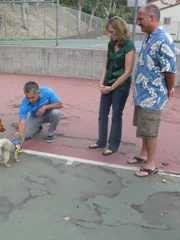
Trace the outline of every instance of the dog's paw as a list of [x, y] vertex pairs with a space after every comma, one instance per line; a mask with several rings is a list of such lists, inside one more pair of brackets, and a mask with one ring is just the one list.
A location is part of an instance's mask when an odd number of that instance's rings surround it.
[[20, 160], [19, 159], [15, 159], [16, 162], [20, 162]]
[[3, 164], [7, 167], [8, 167], [12, 166], [6, 163]]

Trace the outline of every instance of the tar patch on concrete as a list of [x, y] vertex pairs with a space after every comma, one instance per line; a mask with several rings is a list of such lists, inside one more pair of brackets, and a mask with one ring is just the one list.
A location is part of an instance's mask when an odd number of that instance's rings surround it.
[[[132, 208], [138, 211], [139, 213], [143, 214], [143, 219], [149, 223], [149, 224], [156, 225], [161, 225], [167, 217], [170, 214], [179, 215], [180, 217], [180, 192], [158, 192], [160, 193], [155, 193], [148, 197], [146, 201], [141, 205], [132, 204]], [[172, 228], [174, 224], [173, 222], [169, 222], [168, 221], [167, 228]]]
[[13, 211], [14, 207], [14, 204], [10, 201], [9, 200], [6, 196], [0, 196], [0, 221], [8, 221], [9, 217], [9, 214]]
[[[180, 188], [180, 179], [167, 176], [166, 183], [162, 183], [161, 176], [154, 178], [144, 178], [142, 179], [135, 177], [133, 171], [123, 170], [77, 163], [75, 161], [71, 166], [67, 165], [65, 160], [33, 156], [21, 154], [20, 157], [21, 162], [17, 164], [10, 159], [11, 168], [6, 168], [0, 165], [1, 186], [0, 197], [0, 215], [1, 239], [11, 239], [16, 235], [17, 240], [37, 240], [41, 239], [46, 240], [73, 239], [86, 240], [99, 239], [97, 240], [138, 239], [142, 239], [149, 240], [153, 239], [174, 240], [179, 240], [180, 233], [179, 229], [180, 215], [180, 192], [176, 191]], [[67, 221], [63, 220], [68, 217]]]

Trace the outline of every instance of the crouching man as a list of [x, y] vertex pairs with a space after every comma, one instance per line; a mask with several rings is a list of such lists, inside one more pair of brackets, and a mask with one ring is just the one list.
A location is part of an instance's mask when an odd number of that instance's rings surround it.
[[43, 130], [43, 123], [51, 123], [48, 130], [48, 134], [46, 138], [46, 142], [50, 143], [56, 140], [55, 139], [56, 129], [59, 123], [60, 119], [60, 110], [63, 106], [60, 98], [51, 88], [45, 87], [39, 87], [36, 82], [28, 81], [24, 86], [24, 92], [25, 96], [22, 101], [20, 107], [20, 119], [19, 123], [18, 130], [21, 134], [25, 136], [25, 140], [26, 139], [32, 138], [34, 134]]

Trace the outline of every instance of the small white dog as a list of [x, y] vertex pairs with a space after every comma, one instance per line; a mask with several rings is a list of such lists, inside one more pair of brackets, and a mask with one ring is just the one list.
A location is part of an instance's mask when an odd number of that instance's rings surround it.
[[[16, 139], [15, 137], [12, 141], [6, 138], [0, 139], [0, 156], [4, 158], [4, 161], [0, 161], [0, 163], [5, 163], [3, 164], [7, 167], [11, 167], [10, 166], [8, 163], [10, 157], [10, 153], [14, 153], [14, 157], [16, 162], [17, 162], [21, 161], [18, 159], [19, 153], [19, 151], [21, 148], [22, 143], [24, 139], [19, 135], [18, 138], [16, 133], [16, 135]], [[21, 140], [18, 139], [21, 138]]]

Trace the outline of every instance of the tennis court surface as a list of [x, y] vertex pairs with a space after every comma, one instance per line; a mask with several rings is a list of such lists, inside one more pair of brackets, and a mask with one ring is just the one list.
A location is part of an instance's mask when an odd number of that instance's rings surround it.
[[[59, 40], [59, 43], [58, 47], [61, 48], [83, 48], [102, 49], [107, 49], [108, 39], [87, 39], [79, 40], [65, 39], [67, 40], [62, 39], [64, 40]], [[56, 41], [54, 40], [22, 40], [16, 41], [12, 40], [6, 41], [0, 40], [0, 45], [6, 45], [25, 46], [44, 46], [55, 47], [56, 45]], [[135, 45], [138, 51], [139, 48], [140, 49], [142, 42], [143, 41], [135, 41]], [[178, 52], [180, 49], [180, 43], [175, 43]]]

